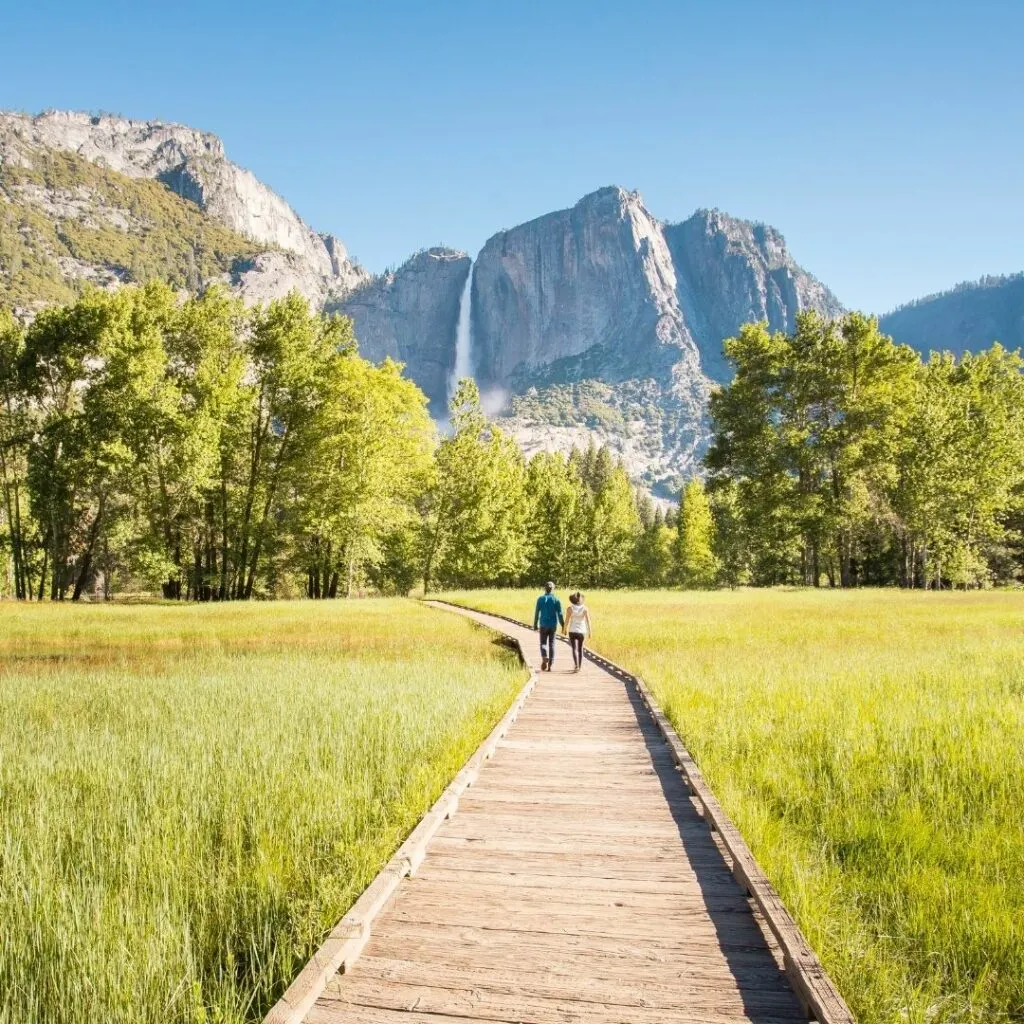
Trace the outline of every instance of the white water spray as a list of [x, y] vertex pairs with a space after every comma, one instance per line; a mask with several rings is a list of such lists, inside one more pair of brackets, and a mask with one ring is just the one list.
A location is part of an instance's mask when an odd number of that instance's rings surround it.
[[472, 325], [471, 312], [474, 265], [471, 265], [460, 299], [459, 315], [457, 323], [455, 362], [449, 381], [449, 399], [453, 395], [461, 379], [473, 376], [472, 353]]

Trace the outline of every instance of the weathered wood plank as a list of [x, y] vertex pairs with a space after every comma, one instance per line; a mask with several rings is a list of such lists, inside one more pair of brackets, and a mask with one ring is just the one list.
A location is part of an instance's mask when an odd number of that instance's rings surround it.
[[[518, 965], [493, 965], [470, 967], [437, 961], [423, 963], [415, 959], [395, 959], [377, 956], [363, 956], [355, 972], [359, 979], [451, 990], [480, 992], [521, 998], [525, 1001], [535, 998], [632, 1007], [685, 1010], [689, 1008], [718, 1009], [732, 1012], [754, 1009], [792, 1015], [793, 1002], [790, 990], [781, 986], [746, 992], [736, 985], [726, 986], [718, 979], [705, 980], [676, 977], [669, 981], [654, 981], [651, 977], [631, 978], [587, 975], [574, 971], [523, 972]], [[337, 979], [328, 985], [326, 993], [343, 995], [348, 981]]]
[[[732, 852], [712, 833], [678, 769], [678, 756], [645, 709], [627, 675], [589, 663], [579, 676], [568, 673], [569, 653], [560, 651], [555, 672], [542, 674], [510, 727], [487, 748], [472, 789], [463, 784], [443, 812], [449, 817], [432, 832], [414, 878], [405, 878], [377, 915], [359, 959], [346, 960], [302, 1013], [310, 1024], [468, 1024], [475, 1021], [616, 1024], [731, 1024], [743, 1020], [787, 1024], [806, 1019], [784, 971], [781, 954], [734, 874]], [[539, 661], [535, 634], [519, 625], [500, 628], [517, 640], [531, 668]], [[495, 618], [473, 613], [470, 617], [493, 627]]]
[[339, 1007], [372, 1008], [456, 1016], [466, 1016], [504, 1022], [534, 1022], [538, 1024], [560, 1024], [585, 1021], [599, 1024], [734, 1024], [738, 1020], [755, 1020], [762, 1024], [793, 1024], [806, 1020], [796, 1008], [764, 1011], [733, 1006], [724, 994], [719, 1005], [698, 1004], [684, 1009], [614, 1004], [530, 995], [522, 992], [510, 995], [481, 988], [457, 989], [412, 984], [392, 978], [386, 981], [364, 977], [355, 971], [341, 986], [329, 988], [318, 1002], [320, 1006], [335, 1004]]
[[733, 981], [743, 981], [754, 976], [768, 977], [789, 988], [779, 964], [765, 954], [763, 942], [750, 946], [737, 942], [727, 947], [714, 941], [706, 942], [690, 939], [683, 944], [659, 939], [543, 932], [530, 933], [497, 927], [466, 927], [440, 923], [389, 922], [388, 929], [375, 935], [372, 953], [388, 951], [398, 956], [404, 948], [433, 947], [433, 955], [468, 955], [471, 950], [490, 957], [519, 956], [524, 964], [546, 965], [568, 955], [573, 957], [577, 969], [598, 968], [604, 973], [617, 967], [645, 974], [656, 967], [667, 966], [684, 973], [724, 970]]

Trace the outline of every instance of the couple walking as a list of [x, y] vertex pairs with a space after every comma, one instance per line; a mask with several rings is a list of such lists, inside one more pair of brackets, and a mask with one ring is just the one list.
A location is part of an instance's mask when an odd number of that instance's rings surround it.
[[533, 626], [535, 630], [539, 628], [542, 665], [542, 670], [549, 671], [553, 668], [555, 653], [555, 633], [558, 626], [562, 626], [563, 636], [567, 631], [571, 645], [575, 672], [579, 672], [582, 665], [584, 640], [592, 631], [588, 610], [583, 602], [583, 596], [578, 590], [571, 595], [564, 617], [561, 602], [554, 593], [554, 582], [548, 582], [545, 586], [545, 593], [537, 599]]

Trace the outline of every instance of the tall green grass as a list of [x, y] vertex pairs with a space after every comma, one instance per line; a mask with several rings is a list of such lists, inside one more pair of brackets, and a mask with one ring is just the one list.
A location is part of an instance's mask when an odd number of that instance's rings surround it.
[[36, 1022], [239, 1022], [259, 1019], [504, 711], [524, 677], [513, 657], [464, 620], [401, 601], [205, 607], [0, 607], [0, 1020], [5, 1024]]
[[[724, 593], [597, 593], [586, 596], [596, 624], [594, 647], [645, 678], [861, 1021], [870, 1024], [1024, 1021], [1024, 595], [1006, 593], [930, 594], [890, 592], [757, 592]], [[457, 595], [461, 602], [528, 619], [535, 595], [525, 592], [481, 592]]]

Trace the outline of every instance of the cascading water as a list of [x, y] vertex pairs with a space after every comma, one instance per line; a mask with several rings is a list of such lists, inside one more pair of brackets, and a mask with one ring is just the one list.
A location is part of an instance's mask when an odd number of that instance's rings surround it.
[[461, 379], [473, 376], [472, 353], [472, 325], [471, 312], [474, 265], [471, 264], [461, 296], [457, 325], [455, 363], [449, 381], [448, 394], [451, 399]]

